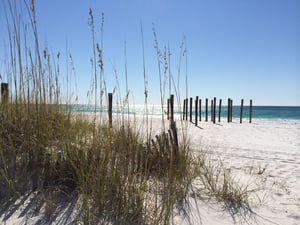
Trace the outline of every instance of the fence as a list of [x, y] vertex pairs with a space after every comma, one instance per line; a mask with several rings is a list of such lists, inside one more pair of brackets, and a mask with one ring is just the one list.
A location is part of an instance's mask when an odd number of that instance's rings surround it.
[[[197, 127], [198, 121], [202, 122], [202, 100], [196, 95], [194, 107], [193, 109], [193, 98], [191, 97], [183, 100], [182, 120], [188, 120], [188, 114], [189, 116], [189, 121], [194, 122]], [[211, 116], [211, 120], [215, 125], [216, 121], [216, 115], [218, 115], [218, 122], [220, 123], [221, 121], [222, 99], [219, 99], [219, 106], [217, 107], [217, 98], [215, 97], [211, 99], [210, 112]], [[170, 97], [167, 102], [167, 117], [170, 121], [170, 127], [174, 121], [174, 95], [170, 95]], [[7, 83], [1, 83], [1, 105], [4, 106], [8, 103], [9, 96], [8, 85]], [[233, 114], [233, 100], [230, 98], [228, 98], [227, 109], [227, 121], [228, 123], [232, 122]], [[112, 110], [113, 94], [108, 92], [108, 111], [109, 125], [112, 126]], [[240, 123], [244, 122], [243, 121], [244, 103], [244, 99], [241, 99], [240, 110]], [[208, 98], [205, 98], [205, 122], [208, 122], [208, 106], [209, 108], [208, 102]], [[249, 123], [252, 123], [252, 116], [253, 102], [251, 98], [249, 108]], [[218, 107], [218, 114], [217, 113], [217, 109]], [[193, 119], [193, 114], [195, 118]]]
[[[194, 102], [192, 97], [183, 100], [182, 120], [188, 120], [188, 116], [189, 116], [189, 120], [190, 122], [194, 122], [197, 127], [198, 125], [198, 121], [202, 121], [202, 100], [198, 98], [200, 97], [196, 95], [195, 102]], [[222, 99], [219, 99], [219, 105], [217, 108], [217, 98], [215, 97], [211, 100], [210, 109], [210, 113], [211, 121], [215, 124], [217, 120], [219, 124], [221, 122], [222, 108]], [[233, 122], [233, 99], [229, 98], [228, 97], [227, 112], [227, 122], [229, 123]], [[208, 122], [209, 108], [209, 103], [208, 105], [209, 100], [207, 97], [205, 100], [205, 113], [204, 111], [205, 118], [205, 122]], [[244, 103], [244, 99], [241, 99], [240, 110], [239, 115], [240, 123], [243, 123]], [[253, 102], [254, 101], [250, 100], [249, 111], [249, 123], [252, 123], [252, 113], [253, 105], [252, 107]], [[167, 109], [168, 118], [170, 117], [174, 118], [173, 113], [174, 111], [171, 112], [171, 115], [169, 115], [170, 111], [169, 109], [170, 105], [170, 99], [168, 99], [168, 111]], [[194, 106], [193, 108], [193, 102]], [[217, 111], [218, 108], [218, 113]]]

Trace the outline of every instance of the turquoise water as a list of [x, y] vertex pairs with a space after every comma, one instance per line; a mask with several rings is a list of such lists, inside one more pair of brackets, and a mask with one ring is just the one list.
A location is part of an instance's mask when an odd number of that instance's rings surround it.
[[[279, 120], [277, 119], [286, 120], [300, 120], [300, 107], [282, 106], [253, 106], [252, 113], [252, 118], [255, 119], [260, 119]], [[233, 118], [239, 118], [240, 116], [240, 110], [241, 110], [240, 106], [233, 106]], [[248, 106], [244, 106], [243, 109], [243, 118], [249, 118], [250, 111], [250, 107]], [[222, 107], [221, 112], [221, 116], [223, 117], [227, 117], [227, 105], [226, 107]], [[219, 109], [217, 107], [216, 111], [217, 117], [218, 115]], [[202, 114], [203, 116], [203, 111]]]
[[253, 109], [253, 118], [272, 119], [281, 119], [296, 120], [300, 120], [300, 107], [294, 107], [288, 106], [290, 107], [284, 106], [254, 106]]
[[[252, 117], [253, 119], [286, 120], [300, 120], [300, 106], [253, 106], [252, 113]], [[113, 113], [122, 113], [122, 112], [131, 114], [142, 115], [145, 113], [145, 105], [136, 105], [134, 106], [130, 106], [128, 112], [128, 107], [113, 107]], [[157, 105], [152, 106], [148, 105], [148, 115], [161, 115], [164, 110], [164, 112], [168, 111], [166, 105], [162, 111], [161, 106]], [[87, 113], [95, 111], [95, 106], [79, 105], [72, 105], [71, 107], [73, 111], [80, 112], [87, 112]], [[240, 118], [240, 110], [241, 110], [240, 106], [233, 106], [233, 118]], [[243, 118], [248, 119], [250, 111], [249, 106], [243, 106]], [[223, 106], [221, 109], [221, 117], [227, 117], [228, 112], [227, 111], [227, 106]], [[104, 108], [97, 107], [96, 112], [100, 112], [107, 113], [107, 107], [102, 107]], [[205, 108], [206, 107], [202, 106], [201, 113], [202, 120], [206, 119], [205, 118]], [[182, 114], [182, 109], [175, 109], [174, 115]], [[219, 111], [219, 106], [216, 109], [216, 116], [218, 119]], [[210, 118], [210, 106], [208, 109], [208, 118]]]

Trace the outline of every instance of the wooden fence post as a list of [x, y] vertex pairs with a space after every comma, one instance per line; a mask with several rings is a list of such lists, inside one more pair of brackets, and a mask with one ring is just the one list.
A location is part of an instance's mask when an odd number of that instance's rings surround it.
[[9, 93], [8, 87], [8, 83], [1, 83], [1, 101], [2, 105], [6, 105], [8, 103]]
[[170, 95], [169, 103], [170, 111], [170, 117], [169, 117], [171, 121], [172, 124], [174, 121], [174, 95]]
[[199, 97], [197, 96], [196, 95], [195, 106], [195, 126], [199, 125], [198, 124], [198, 103], [199, 99], [198, 101]]
[[213, 102], [213, 123], [217, 122], [216, 121], [216, 97], [214, 97]]
[[240, 114], [240, 123], [242, 123], [243, 111], [243, 107], [244, 99], [241, 99], [241, 103]]
[[252, 123], [252, 100], [250, 100], [250, 108], [249, 119], [249, 123]]
[[230, 98], [228, 98], [227, 112], [227, 121], [229, 124], [230, 120]]
[[211, 120], [213, 123], [213, 98], [211, 101], [211, 114], [210, 112], [211, 116]]
[[220, 120], [221, 116], [221, 111], [222, 103], [222, 99], [220, 99], [219, 102], [219, 110], [218, 121], [220, 124], [221, 120], [221, 118]]
[[186, 98], [186, 111], [185, 109], [186, 115], [186, 120], [188, 120], [188, 98]]
[[190, 97], [190, 122], [192, 122], [192, 113], [193, 109], [192, 111], [193, 98], [191, 97]]
[[186, 103], [186, 100], [184, 98], [183, 105], [183, 116], [182, 114], [183, 118], [182, 116], [183, 120], [185, 120], [185, 111], [186, 105], [185, 107]]
[[205, 120], [207, 123], [208, 119], [208, 98], [206, 98], [206, 106], [205, 104], [206, 110], [206, 118]]
[[202, 117], [201, 119], [202, 116], [202, 112], [201, 107], [202, 103], [200, 98], [199, 103], [199, 121], [201, 121]]
[[112, 93], [108, 93], [108, 98], [109, 102], [108, 109], [109, 123], [110, 128], [112, 128], [112, 105], [113, 95]]

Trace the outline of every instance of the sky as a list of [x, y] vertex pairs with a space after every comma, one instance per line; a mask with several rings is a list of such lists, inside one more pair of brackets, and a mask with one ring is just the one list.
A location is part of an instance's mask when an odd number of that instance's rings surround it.
[[[41, 49], [47, 47], [53, 56], [61, 52], [62, 73], [74, 74], [72, 81], [80, 102], [85, 104], [91, 85], [92, 77], [91, 60], [93, 56], [93, 45], [91, 29], [89, 25], [89, 8], [93, 11], [95, 27], [95, 41], [102, 46], [104, 69], [104, 77], [108, 92], [120, 90], [122, 97], [126, 96], [125, 71], [127, 65], [128, 83], [131, 104], [144, 104], [144, 73], [146, 77], [149, 104], [160, 104], [161, 96], [159, 72], [160, 67], [163, 86], [165, 86], [165, 96], [169, 95], [169, 78], [164, 76], [164, 52], [166, 48], [169, 70], [165, 73], [168, 77], [170, 73], [176, 87], [170, 91], [176, 95], [176, 91], [180, 93], [181, 98], [198, 96], [203, 99], [216, 97], [224, 99], [231, 98], [237, 103], [243, 98], [247, 106], [252, 98], [254, 105], [291, 105], [300, 106], [300, 0], [294, 0], [126, 0], [35, 0], [38, 33]], [[7, 13], [7, 0], [0, 0], [0, 48], [0, 73], [5, 82], [5, 49], [7, 49], [7, 23], [5, 19], [5, 9]], [[27, 15], [22, 0], [15, 0], [21, 14]], [[158, 57], [154, 34], [156, 35], [158, 46], [162, 55]], [[103, 33], [101, 30], [102, 12], [104, 16]], [[66, 81], [62, 80], [63, 88]]]

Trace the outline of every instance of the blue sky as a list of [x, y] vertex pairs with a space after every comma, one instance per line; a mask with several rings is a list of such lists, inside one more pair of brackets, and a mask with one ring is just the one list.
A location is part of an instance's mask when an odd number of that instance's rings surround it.
[[[62, 66], [65, 62], [66, 48], [73, 57], [77, 83], [77, 91], [80, 102], [86, 102], [86, 94], [90, 87], [91, 79], [91, 65], [90, 60], [93, 54], [91, 33], [88, 24], [89, 8], [92, 8], [95, 21], [96, 41], [101, 43], [101, 14], [104, 13], [103, 53], [104, 57], [104, 76], [107, 83], [108, 93], [112, 91], [116, 84], [114, 68], [116, 70], [123, 95], [125, 95], [125, 63], [124, 50], [126, 41], [128, 78], [133, 103], [142, 104], [144, 100], [143, 64], [141, 27], [143, 28], [146, 74], [148, 81], [149, 103], [160, 104], [160, 94], [157, 55], [154, 45], [153, 25], [157, 35], [159, 46], [162, 51], [169, 46], [171, 53], [171, 73], [177, 84], [179, 67], [180, 69], [180, 87], [181, 99], [186, 96], [185, 83], [186, 70], [188, 77], [188, 97], [199, 95], [201, 99], [215, 97], [225, 99], [231, 96], [237, 103], [243, 97], [247, 105], [252, 98], [255, 105], [300, 105], [300, 0], [163, 0], [80, 0], [76, 1], [66, 0], [45, 0], [36, 1], [37, 23], [41, 48], [47, 45], [48, 49], [55, 54], [60, 51], [62, 55]], [[3, 50], [7, 38], [6, 25], [3, 9], [3, 4], [6, 0], [1, 0], [0, 29], [0, 45]], [[0, 51], [0, 71], [5, 80], [3, 56]], [[187, 55], [182, 56], [180, 46], [185, 39]], [[18, 4], [23, 1], [15, 0]]]

